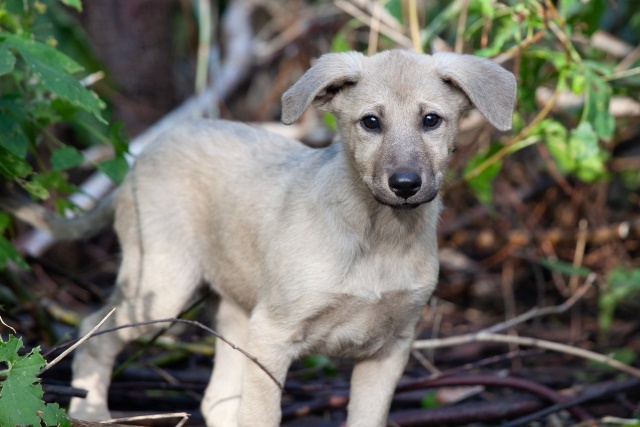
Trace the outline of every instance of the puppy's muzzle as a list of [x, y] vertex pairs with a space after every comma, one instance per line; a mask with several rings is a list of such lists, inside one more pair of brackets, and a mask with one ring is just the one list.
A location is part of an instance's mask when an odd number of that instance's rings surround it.
[[413, 171], [398, 171], [391, 175], [388, 180], [388, 184], [391, 191], [397, 196], [406, 200], [418, 193], [422, 185], [422, 180], [419, 174]]

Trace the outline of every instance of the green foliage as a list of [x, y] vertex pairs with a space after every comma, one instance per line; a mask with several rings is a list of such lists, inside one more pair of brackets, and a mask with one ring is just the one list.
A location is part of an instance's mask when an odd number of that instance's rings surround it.
[[574, 267], [572, 264], [556, 260], [546, 259], [542, 259], [538, 261], [540, 264], [550, 270], [569, 276], [575, 275], [581, 277], [587, 277], [591, 272], [589, 269], [583, 266], [578, 267]]
[[[633, 365], [638, 358], [637, 353], [633, 349], [629, 348], [618, 348], [614, 349], [607, 354], [610, 358], [619, 362], [629, 365]], [[599, 369], [611, 372], [617, 372], [616, 368], [606, 364], [598, 362], [593, 361], [589, 361], [589, 365], [590, 365]]]
[[[65, 198], [77, 189], [68, 182], [67, 172], [85, 160], [77, 148], [96, 141], [113, 145], [117, 156], [96, 166], [118, 184], [128, 169], [124, 156], [127, 151], [127, 140], [121, 136], [119, 127], [113, 127], [110, 134], [104, 114], [105, 105], [96, 94], [81, 83], [83, 67], [57, 46], [65, 46], [85, 63], [92, 63], [87, 54], [83, 53], [82, 42], [73, 44], [69, 40], [78, 36], [68, 29], [73, 26], [60, 4], [82, 11], [81, 0], [26, 0], [22, 1], [0, 1], [0, 186], [19, 186], [34, 198], [41, 200], [53, 198], [56, 206], [62, 210], [74, 207]], [[5, 225], [0, 231], [0, 270], [8, 260], [26, 266], [5, 237], [11, 226]], [[61, 125], [86, 132], [73, 144], [57, 139], [55, 128]]]
[[[313, 355], [304, 357], [302, 361], [304, 367], [315, 372], [322, 371], [326, 375], [332, 377], [337, 376], [337, 369], [334, 363], [330, 357], [323, 355]], [[315, 375], [311, 374], [307, 377], [315, 377]]]
[[434, 409], [442, 406], [442, 405], [438, 400], [438, 399], [437, 395], [435, 391], [431, 391], [426, 393], [424, 397], [421, 400], [421, 407], [425, 409]]
[[[474, 177], [468, 180], [468, 184], [482, 203], [488, 206], [493, 198], [493, 187], [492, 183], [494, 179], [499, 173], [502, 167], [502, 162], [493, 162]], [[470, 173], [487, 161], [499, 151], [503, 146], [499, 143], [494, 143], [486, 150], [484, 150], [477, 154], [468, 161], [464, 170], [465, 175]]]
[[[494, 143], [484, 152], [477, 154], [463, 172], [470, 188], [483, 204], [490, 204], [492, 183], [502, 168], [504, 158], [530, 144], [517, 145], [522, 141], [531, 138], [547, 146], [559, 172], [585, 182], [611, 179], [607, 166], [611, 159], [609, 144], [616, 139], [616, 122], [609, 112], [610, 100], [616, 94], [638, 96], [640, 91], [638, 79], [617, 79], [611, 78], [618, 60], [578, 40], [586, 40], [609, 19], [607, 0], [560, 0], [553, 9], [541, 0], [469, 0], [465, 7], [465, 2], [430, 1], [426, 8], [425, 27], [420, 29], [420, 40], [425, 50], [429, 51], [430, 42], [438, 37], [453, 46], [461, 33], [463, 38], [465, 52], [490, 58], [514, 51], [518, 82], [518, 104], [515, 116], [532, 125], [523, 133], [507, 141], [516, 148], [507, 147], [497, 156]], [[539, 116], [540, 107], [536, 102], [536, 91], [540, 86], [572, 93], [583, 99], [583, 103], [570, 110], [557, 114], [547, 111]], [[359, 49], [358, 38], [348, 36], [355, 29], [351, 23], [340, 30], [333, 42], [333, 50]], [[410, 25], [406, 21], [408, 3], [396, 0], [388, 0], [384, 7], [405, 28]], [[631, 11], [627, 16], [617, 18], [616, 29], [627, 29], [632, 33], [640, 27], [640, 11]], [[459, 20], [464, 11], [466, 18], [462, 33], [458, 32]], [[378, 49], [393, 46], [386, 39], [380, 38]], [[480, 165], [483, 171], [479, 174], [471, 172]]]
[[611, 327], [616, 309], [620, 303], [630, 298], [637, 297], [640, 293], [640, 269], [627, 269], [619, 267], [610, 272], [607, 277], [607, 289], [602, 292], [599, 299], [599, 314], [598, 318], [600, 330], [604, 333], [608, 332]]
[[0, 336], [0, 364], [4, 364], [6, 368], [0, 374], [6, 378], [0, 383], [0, 426], [70, 426], [70, 421], [65, 415], [65, 411], [59, 408], [58, 404], [45, 404], [42, 399], [43, 392], [40, 380], [37, 376], [39, 372], [46, 364], [45, 359], [41, 356], [39, 346], [24, 356], [18, 355], [23, 346], [22, 340], [11, 335], [6, 343]]

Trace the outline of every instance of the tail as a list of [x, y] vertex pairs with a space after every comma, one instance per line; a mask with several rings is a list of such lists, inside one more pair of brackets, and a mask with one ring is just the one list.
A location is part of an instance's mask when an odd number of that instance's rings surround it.
[[113, 223], [115, 210], [114, 201], [117, 189], [105, 197], [99, 200], [95, 207], [83, 214], [72, 218], [65, 218], [58, 215], [33, 202], [28, 198], [11, 194], [0, 194], [0, 209], [5, 210], [20, 220], [29, 224], [38, 229], [49, 233], [57, 240], [76, 240], [90, 237]]

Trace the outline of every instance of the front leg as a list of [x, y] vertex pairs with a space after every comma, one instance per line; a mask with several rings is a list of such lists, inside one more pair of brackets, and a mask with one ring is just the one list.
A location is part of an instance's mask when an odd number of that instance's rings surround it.
[[[281, 413], [281, 390], [271, 377], [253, 361], [247, 359], [245, 363], [245, 370], [242, 385], [242, 391], [239, 412], [239, 427], [276, 427], [280, 425]], [[283, 386], [288, 369], [295, 355], [288, 343], [289, 334], [286, 328], [279, 326], [274, 322], [263, 312], [257, 309], [251, 317], [249, 329], [249, 341], [247, 351], [259, 361], [277, 380]]]
[[385, 427], [387, 423], [387, 418], [392, 398], [398, 381], [404, 370], [409, 356], [412, 338], [402, 338], [370, 358], [357, 361], [354, 367], [351, 382], [350, 399], [347, 423], [347, 427]]

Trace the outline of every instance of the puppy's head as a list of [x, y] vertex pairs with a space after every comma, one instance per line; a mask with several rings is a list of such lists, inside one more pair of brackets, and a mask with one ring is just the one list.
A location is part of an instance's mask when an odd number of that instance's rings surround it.
[[282, 122], [290, 125], [312, 104], [335, 115], [340, 133], [352, 164], [378, 202], [398, 209], [415, 207], [431, 201], [437, 196], [457, 132], [459, 117], [472, 104], [499, 130], [511, 129], [511, 119], [516, 97], [516, 82], [512, 74], [489, 60], [473, 56], [448, 53], [437, 53], [431, 56], [396, 50], [391, 50], [370, 57], [354, 52], [323, 55], [283, 96]]

